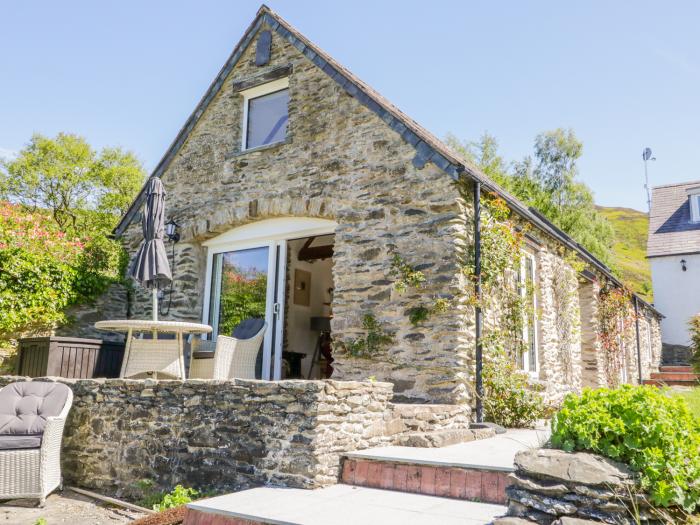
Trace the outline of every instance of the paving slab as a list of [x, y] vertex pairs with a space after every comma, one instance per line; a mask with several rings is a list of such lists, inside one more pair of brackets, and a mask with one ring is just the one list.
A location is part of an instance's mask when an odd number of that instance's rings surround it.
[[74, 493], [68, 489], [61, 492], [55, 492], [47, 498], [46, 505], [42, 508], [37, 508], [37, 500], [16, 500], [0, 502], [0, 525], [35, 525], [40, 518], [44, 518], [48, 525], [64, 524], [69, 525], [117, 525], [126, 524], [144, 515], [134, 511], [113, 507], [88, 497]]
[[344, 454], [350, 458], [400, 462], [440, 466], [444, 466], [503, 471], [510, 472], [514, 471], [513, 460], [518, 451], [534, 448], [541, 448], [549, 438], [551, 432], [547, 429], [513, 429], [494, 437], [437, 448], [418, 448], [397, 446], [379, 447]]
[[360, 523], [380, 523], [384, 525], [487, 525], [507, 511], [505, 506], [459, 500], [452, 500], [438, 497], [343, 485], [314, 490], [266, 487], [257, 488], [190, 503], [187, 508], [202, 512], [278, 525], [356, 525]]

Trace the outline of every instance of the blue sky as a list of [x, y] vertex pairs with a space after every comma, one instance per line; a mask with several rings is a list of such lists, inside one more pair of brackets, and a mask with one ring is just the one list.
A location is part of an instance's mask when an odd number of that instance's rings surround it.
[[[473, 140], [486, 130], [498, 138], [504, 157], [515, 161], [530, 153], [536, 133], [558, 127], [572, 127], [585, 144], [580, 169], [582, 179], [592, 187], [600, 204], [646, 209], [641, 148], [651, 145], [658, 160], [649, 167], [652, 185], [700, 178], [695, 156], [700, 140], [700, 2], [546, 1], [343, 1], [269, 0], [268, 5], [420, 123], [442, 138], [449, 132]], [[0, 1], [0, 153], [19, 150], [34, 132], [52, 135], [62, 130], [82, 134], [95, 146], [120, 145], [135, 152], [149, 170], [155, 166], [261, 5], [256, 1], [60, 1], [11, 2]]]

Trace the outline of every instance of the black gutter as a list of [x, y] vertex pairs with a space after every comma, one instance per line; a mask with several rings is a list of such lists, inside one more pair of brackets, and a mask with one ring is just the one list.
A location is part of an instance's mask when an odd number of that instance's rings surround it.
[[475, 378], [476, 394], [476, 423], [483, 423], [483, 398], [484, 394], [482, 373], [483, 369], [482, 326], [483, 325], [481, 302], [481, 207], [480, 199], [481, 183], [477, 180], [474, 185], [474, 286], [476, 303], [475, 308], [475, 344], [476, 348], [475, 352], [476, 368]]
[[638, 367], [638, 375], [639, 385], [643, 384], [643, 375], [641, 357], [640, 337], [639, 316], [638, 298], [634, 294], [634, 308], [635, 316], [636, 338], [637, 351]]

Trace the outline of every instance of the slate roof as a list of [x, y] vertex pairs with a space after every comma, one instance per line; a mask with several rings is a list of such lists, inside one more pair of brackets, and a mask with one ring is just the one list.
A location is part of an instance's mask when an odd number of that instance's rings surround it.
[[[210, 103], [220, 90], [229, 74], [262, 25], [267, 24], [279, 35], [289, 42], [343, 88], [347, 93], [376, 114], [417, 151], [412, 163], [420, 169], [428, 162], [432, 162], [455, 180], [465, 176], [481, 184], [484, 190], [495, 193], [507, 202], [511, 210], [577, 253], [583, 259], [595, 267], [611, 281], [619, 286], [624, 286], [611, 272], [609, 268], [565, 233], [549, 221], [537, 210], [524, 204], [495, 183], [470, 162], [455, 153], [444, 143], [397, 108], [385, 98], [305, 37], [267, 6], [263, 5], [211, 85], [181, 129], [173, 142], [151, 175], [160, 177], [165, 171]], [[115, 229], [114, 234], [118, 237], [122, 235], [141, 207], [145, 194], [145, 184]], [[653, 306], [638, 297], [639, 302], [661, 315]]]
[[700, 187], [700, 181], [693, 181], [656, 187], [652, 188], [652, 200], [647, 251], [647, 257], [654, 257], [696, 253], [700, 253], [700, 223], [690, 223], [690, 206], [687, 189]]

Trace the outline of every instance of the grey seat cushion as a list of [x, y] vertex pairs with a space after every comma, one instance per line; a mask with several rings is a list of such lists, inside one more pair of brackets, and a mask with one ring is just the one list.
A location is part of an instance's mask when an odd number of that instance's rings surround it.
[[233, 330], [232, 336], [242, 340], [249, 339], [253, 337], [263, 328], [265, 321], [264, 319], [256, 318], [249, 318], [240, 322]]
[[11, 383], [0, 390], [0, 449], [33, 448], [40, 446], [47, 418], [58, 416], [64, 407], [68, 397], [69, 389], [66, 385], [60, 383], [42, 382], [40, 381]]
[[[265, 321], [264, 319], [256, 318], [249, 318], [240, 322], [233, 330], [232, 336], [238, 339], [249, 339], [253, 337], [263, 328]], [[256, 370], [255, 375], [256, 379], [260, 379], [262, 376], [262, 360], [263, 356], [262, 347], [262, 342], [256, 360]]]

